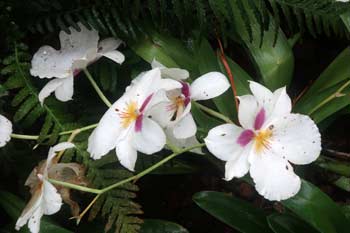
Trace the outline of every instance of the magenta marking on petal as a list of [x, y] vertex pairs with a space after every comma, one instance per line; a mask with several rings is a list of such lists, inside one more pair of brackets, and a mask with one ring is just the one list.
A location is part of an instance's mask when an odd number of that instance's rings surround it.
[[186, 97], [184, 101], [185, 108], [187, 105], [188, 105], [191, 100], [189, 97]]
[[253, 131], [251, 130], [244, 130], [239, 136], [237, 140], [237, 143], [243, 147], [247, 145], [253, 138], [255, 135]]
[[255, 130], [259, 130], [261, 128], [265, 121], [265, 110], [263, 107], [258, 113], [256, 116], [254, 124], [254, 128]]
[[75, 77], [77, 75], [82, 71], [78, 69], [75, 69], [73, 72], [73, 76]]
[[136, 132], [140, 132], [142, 129], [143, 118], [143, 114], [139, 114], [136, 120], [135, 125], [135, 130]]
[[186, 97], [184, 98], [189, 98], [190, 96], [190, 91], [189, 84], [185, 82], [181, 82], [182, 86], [181, 93], [182, 91], [182, 94]]
[[153, 94], [150, 94], [144, 101], [141, 106], [139, 110], [141, 114], [142, 112], [143, 114], [143, 112], [151, 100], [153, 96]]

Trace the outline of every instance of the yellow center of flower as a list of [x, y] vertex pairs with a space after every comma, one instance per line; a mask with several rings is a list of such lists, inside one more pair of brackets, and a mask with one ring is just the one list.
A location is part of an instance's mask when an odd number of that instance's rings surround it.
[[272, 131], [271, 129], [268, 129], [264, 130], [260, 130], [257, 134], [256, 133], [254, 137], [255, 143], [255, 149], [256, 153], [260, 153], [265, 149], [269, 149], [270, 147], [270, 140], [272, 135]]
[[184, 110], [185, 106], [185, 101], [183, 97], [181, 96], [177, 96], [173, 98], [172, 99], [172, 104], [171, 104], [169, 109], [174, 109], [175, 111], [175, 113], [173, 117], [173, 120], [178, 119], [176, 118], [180, 117]]
[[120, 116], [122, 121], [121, 122], [123, 128], [127, 128], [130, 124], [136, 120], [139, 114], [137, 102], [133, 101], [131, 101], [124, 109], [123, 111], [119, 113]]

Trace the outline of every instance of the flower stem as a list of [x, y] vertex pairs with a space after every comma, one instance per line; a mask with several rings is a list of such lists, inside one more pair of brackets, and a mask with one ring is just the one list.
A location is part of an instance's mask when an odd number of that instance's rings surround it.
[[39, 136], [37, 135], [29, 135], [15, 134], [11, 134], [11, 138], [19, 139], [28, 140], [37, 140]]
[[236, 110], [238, 113], [239, 107], [239, 105], [237, 97], [237, 92], [234, 80], [234, 78], [229, 65], [226, 58], [222, 44], [220, 39], [217, 36], [218, 45], [219, 43], [220, 52], [219, 57], [220, 55], [221, 62], [222, 62], [227, 73], [230, 81], [231, 86], [233, 93], [235, 104]]
[[178, 155], [191, 150], [205, 146], [204, 142], [200, 144], [183, 149], [178, 150], [178, 151], [173, 153], [157, 163], [145, 170], [133, 176], [101, 189], [97, 189], [89, 188], [83, 186], [77, 185], [70, 183], [56, 180], [52, 179], [49, 179], [50, 182], [54, 184], [59, 185], [73, 189], [86, 192], [98, 194], [102, 194], [111, 190], [117, 187], [134, 180], [137, 180], [142, 177], [164, 164]]
[[209, 114], [213, 116], [226, 122], [226, 123], [230, 123], [233, 124], [233, 122], [226, 116], [218, 112], [213, 110], [213, 109], [207, 107], [196, 102], [193, 102], [197, 107]]
[[106, 106], [110, 107], [112, 106], [111, 102], [107, 99], [101, 90], [98, 86], [97, 84], [87, 69], [83, 69], [84, 72], [86, 76], [89, 80], [92, 85], [97, 93], [101, 99], [106, 105]]
[[101, 190], [97, 189], [90, 188], [83, 186], [77, 185], [70, 183], [57, 180], [48, 178], [50, 179], [47, 180], [53, 184], [58, 185], [69, 188], [85, 192], [93, 193], [98, 194], [102, 193], [101, 192]]
[[336, 98], [343, 95], [341, 92], [347, 87], [350, 85], [350, 80], [348, 81], [344, 84], [334, 93], [328, 97], [319, 104], [312, 109], [308, 114], [309, 115], [310, 115], [329, 102], [335, 98]]
[[[64, 135], [71, 134], [76, 131], [79, 130], [81, 132], [96, 128], [98, 124], [99, 123], [95, 123], [84, 127], [71, 130], [67, 131], [60, 132], [59, 134], [60, 136]], [[11, 134], [11, 137], [15, 139], [30, 140], [36, 140], [40, 137], [37, 135], [31, 135], [15, 134]], [[50, 135], [47, 135], [47, 137], [50, 137]]]

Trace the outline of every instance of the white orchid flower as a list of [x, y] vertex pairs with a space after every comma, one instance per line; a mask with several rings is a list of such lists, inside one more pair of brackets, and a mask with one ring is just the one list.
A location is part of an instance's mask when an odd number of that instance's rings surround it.
[[21, 215], [17, 221], [15, 226], [16, 230], [18, 230], [27, 223], [31, 233], [38, 233], [40, 230], [40, 220], [43, 215], [50, 215], [54, 214], [60, 210], [62, 203], [62, 198], [58, 193], [56, 188], [48, 181], [48, 176], [49, 170], [53, 162], [56, 152], [64, 150], [70, 148], [74, 147], [73, 143], [65, 142], [50, 148], [47, 159], [44, 165], [37, 167], [40, 169], [35, 168], [29, 176], [25, 184], [25, 185], [30, 187], [32, 196], [29, 202], [25, 208], [22, 212]]
[[0, 115], [0, 147], [4, 147], [7, 143], [8, 142], [10, 141], [12, 132], [12, 123], [7, 118], [2, 115]]
[[189, 77], [189, 73], [187, 70], [178, 68], [168, 68], [166, 67], [155, 59], [154, 58], [151, 64], [152, 68], [159, 68], [161, 71], [161, 76], [164, 78], [168, 78], [180, 81], [183, 80], [187, 79]]
[[30, 71], [31, 75], [50, 79], [55, 78], [46, 84], [39, 94], [39, 99], [42, 104], [44, 99], [54, 92], [57, 99], [64, 102], [72, 99], [73, 93], [73, 77], [77, 74], [91, 63], [103, 56], [108, 58], [120, 64], [125, 60], [124, 55], [120, 52], [116, 50], [123, 41], [112, 38], [105, 39], [99, 42], [99, 36], [97, 31], [93, 29], [89, 30], [81, 23], [77, 23], [81, 31], [78, 31], [72, 27], [69, 28], [71, 33], [68, 34], [62, 30], [59, 34], [61, 49], [57, 50], [47, 45], [40, 48], [34, 55], [31, 63], [32, 67]]
[[239, 97], [240, 102], [238, 116], [241, 127], [231, 124], [226, 124], [218, 126], [210, 130], [205, 140], [206, 145], [209, 151], [219, 159], [226, 161], [225, 172], [225, 180], [230, 180], [235, 177], [242, 177], [249, 171], [259, 194], [270, 200], [285, 200], [297, 194], [300, 188], [301, 184], [300, 178], [294, 173], [293, 168], [290, 163], [301, 165], [310, 163], [316, 160], [320, 153], [321, 149], [321, 139], [319, 131], [317, 127], [310, 117], [304, 115], [291, 113], [291, 101], [284, 87], [277, 90], [273, 93], [262, 85], [254, 82], [250, 82], [250, 89], [253, 95], [247, 95]]
[[181, 87], [180, 83], [174, 80], [161, 78], [160, 69], [157, 68], [150, 71], [145, 72], [138, 76], [126, 90], [123, 96], [118, 99], [108, 110], [101, 119], [98, 125], [89, 138], [88, 151], [95, 160], [100, 158], [115, 147], [117, 156], [123, 166], [133, 171], [137, 157], [137, 151], [147, 154], [152, 154], [159, 151], [164, 147], [166, 140], [165, 134], [160, 126], [153, 120], [149, 114], [149, 110], [156, 104], [166, 99], [164, 91]]
[[[230, 85], [226, 77], [221, 72], [210, 72], [203, 75], [190, 84], [181, 80], [182, 87], [178, 89], [168, 91], [167, 93], [168, 101], [160, 103], [153, 108], [152, 115], [163, 127], [172, 128], [173, 132], [174, 138], [179, 139], [184, 139], [192, 137], [196, 134], [197, 127], [190, 111], [191, 109], [191, 101], [206, 100], [217, 97], [226, 91], [230, 86]], [[180, 79], [178, 75], [174, 72], [172, 76], [175, 79]], [[166, 70], [173, 68], [163, 68], [162, 73], [170, 73]]]

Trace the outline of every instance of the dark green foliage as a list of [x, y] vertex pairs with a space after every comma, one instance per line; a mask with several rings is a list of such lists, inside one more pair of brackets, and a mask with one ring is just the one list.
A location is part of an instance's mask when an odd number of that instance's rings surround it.
[[[78, 1], [71, 1], [69, 5], [64, 1], [56, 1], [57, 5], [61, 5], [58, 11], [57, 6], [42, 12], [40, 17], [24, 25], [29, 31], [43, 33], [57, 31], [58, 29], [67, 30], [68, 26], [76, 26], [76, 22], [80, 21], [93, 26], [102, 34], [109, 34], [120, 37], [127, 41], [136, 40], [143, 30], [141, 24], [150, 23], [160, 30], [167, 30], [175, 34], [186, 35], [194, 29], [199, 30], [203, 33], [214, 37], [221, 34], [225, 39], [227, 35], [240, 33], [237, 29], [236, 20], [243, 20], [251, 42], [252, 40], [252, 23], [247, 15], [251, 10], [260, 28], [260, 41], [264, 35], [264, 30], [267, 30], [270, 24], [270, 20], [274, 20], [276, 41], [280, 25], [283, 21], [291, 33], [302, 32], [307, 32], [316, 37], [322, 35], [342, 37], [348, 36], [348, 32], [340, 16], [350, 9], [350, 5], [328, 0], [321, 0], [317, 1], [311, 0], [248, 0], [246, 5], [243, 0], [174, 0], [170, 1], [156, 0], [141, 1], [137, 0], [125, 1], [111, 0], [81, 2], [77, 9]], [[239, 14], [233, 12], [229, 5], [234, 5], [238, 10]]]
[[2, 62], [4, 66], [1, 70], [1, 75], [4, 79], [3, 86], [8, 90], [16, 90], [17, 92], [15, 96], [12, 100], [11, 105], [17, 109], [13, 117], [13, 121], [21, 123], [23, 127], [30, 127], [37, 121], [44, 118], [44, 122], [40, 131], [38, 143], [46, 143], [50, 145], [56, 142], [59, 136], [59, 133], [65, 130], [64, 124], [67, 114], [62, 114], [62, 110], [56, 106], [45, 104], [41, 105], [38, 99], [38, 91], [33, 82], [33, 78], [29, 74], [30, 65], [29, 61], [31, 57], [27, 52], [27, 48], [23, 43], [15, 46], [14, 52], [3, 60]]

